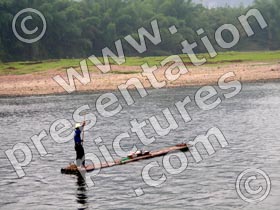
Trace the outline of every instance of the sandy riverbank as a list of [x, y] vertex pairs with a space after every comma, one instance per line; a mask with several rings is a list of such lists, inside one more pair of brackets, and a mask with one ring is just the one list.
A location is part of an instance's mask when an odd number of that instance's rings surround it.
[[[173, 87], [215, 84], [223, 74], [233, 71], [236, 75], [236, 79], [243, 82], [264, 81], [276, 80], [280, 79], [280, 62], [266, 63], [257, 62], [259, 63], [238, 63], [224, 64], [212, 66], [211, 65], [199, 67], [188, 67], [189, 72], [173, 82], [167, 82], [166, 87]], [[17, 96], [40, 95], [50, 94], [67, 93], [64, 89], [53, 80], [53, 77], [59, 74], [64, 77], [66, 76], [66, 71], [50, 70], [40, 73], [21, 75], [10, 75], [0, 76], [0, 81], [1, 87], [0, 92], [0, 96]], [[138, 77], [146, 88], [152, 87], [148, 80], [139, 73], [133, 74], [123, 74], [120, 72], [133, 71], [141, 71], [140, 67], [134, 66], [112, 66], [113, 72], [117, 71], [118, 73], [114, 73], [102, 74], [97, 71], [91, 72], [91, 82], [86, 85], [82, 85], [78, 80], [76, 83], [77, 91], [103, 91], [116, 90], [120, 84], [124, 83], [129, 79], [133, 77]], [[156, 75], [159, 81], [167, 81], [164, 74], [166, 68], [162, 68], [156, 71]]]

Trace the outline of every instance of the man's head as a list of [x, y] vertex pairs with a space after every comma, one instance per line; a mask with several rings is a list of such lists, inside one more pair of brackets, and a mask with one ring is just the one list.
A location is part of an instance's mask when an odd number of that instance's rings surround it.
[[76, 123], [75, 125], [75, 129], [79, 129], [81, 126], [81, 124], [80, 123]]

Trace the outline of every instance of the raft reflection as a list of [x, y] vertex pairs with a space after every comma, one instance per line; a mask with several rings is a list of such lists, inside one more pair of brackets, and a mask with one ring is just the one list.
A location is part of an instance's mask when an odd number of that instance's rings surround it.
[[77, 180], [76, 184], [77, 186], [76, 199], [77, 203], [83, 205], [79, 208], [77, 209], [81, 210], [89, 208], [88, 207], [88, 198], [87, 194], [86, 183], [83, 177], [81, 176], [83, 175], [77, 174], [79, 175], [75, 175], [77, 176]]

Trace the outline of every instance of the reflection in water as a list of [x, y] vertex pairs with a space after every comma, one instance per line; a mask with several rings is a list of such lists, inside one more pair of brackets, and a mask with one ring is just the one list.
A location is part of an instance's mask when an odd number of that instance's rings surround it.
[[77, 209], [83, 210], [81, 209], [87, 209], [88, 207], [88, 198], [87, 194], [86, 183], [82, 175], [80, 174], [78, 174], [77, 177], [77, 181], [76, 183], [78, 187], [77, 188], [76, 198], [77, 203], [82, 205], [82, 207]]

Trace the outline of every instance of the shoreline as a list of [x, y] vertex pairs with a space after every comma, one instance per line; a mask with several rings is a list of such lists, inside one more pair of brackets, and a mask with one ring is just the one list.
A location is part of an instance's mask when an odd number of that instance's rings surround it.
[[[58, 96], [74, 95], [87, 94], [102, 94], [110, 92], [115, 92], [120, 90], [116, 89], [108, 89], [104, 90], [100, 89], [100, 90], [79, 90], [69, 94], [67, 92], [61, 93], [51, 93], [43, 94], [17, 95], [0, 95], [0, 99], [17, 98], [27, 97], [31, 97]], [[159, 89], [159, 90], [162, 89], [162, 90], [167, 89], [186, 88], [200, 88], [203, 86], [207, 85], [211, 85], [215, 86], [217, 85], [217, 81], [216, 83], [210, 83], [198, 85], [199, 84], [193, 84], [178, 86], [167, 86]], [[247, 84], [259, 84], [274, 83], [279, 82], [280, 84], [280, 78], [276, 79], [266, 79], [247, 81], [241, 81], [242, 85]], [[146, 90], [155, 90], [155, 88], [151, 87], [145, 87]], [[134, 88], [130, 89], [133, 90], [137, 90]]]
[[[259, 62], [243, 62], [239, 63], [235, 63], [215, 65], [208, 65], [197, 67], [188, 67], [188, 73], [181, 75], [179, 79], [171, 82], [166, 79], [164, 75], [166, 68], [160, 68], [154, 72], [158, 81], [166, 81], [166, 85], [160, 89], [183, 87], [190, 87], [216, 84], [221, 76], [229, 72], [234, 72], [236, 76], [233, 78], [243, 83], [280, 81], [280, 63], [278, 62], [269, 63]], [[0, 82], [1, 86], [0, 93], [0, 97], [3, 98], [29, 96], [67, 95], [69, 95], [63, 88], [52, 79], [55, 75], [61, 75], [67, 82], [66, 75], [66, 71], [62, 72], [57, 70], [50, 70], [45, 72], [21, 75], [10, 75], [0, 76]], [[150, 84], [148, 79], [140, 74], [141, 70], [140, 66], [119, 66], [113, 65], [111, 73], [102, 74], [97, 71], [90, 72], [91, 83], [83, 86], [79, 81], [75, 80], [77, 90], [70, 94], [89, 93], [99, 93], [111, 91], [118, 91], [118, 86], [124, 83], [131, 78], [138, 78], [146, 89], [154, 89]], [[132, 70], [140, 73], [133, 73], [127, 74], [127, 72]], [[119, 72], [117, 74], [113, 73], [115, 71]]]

